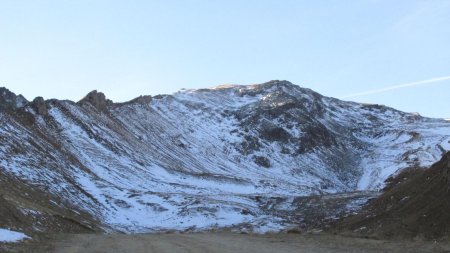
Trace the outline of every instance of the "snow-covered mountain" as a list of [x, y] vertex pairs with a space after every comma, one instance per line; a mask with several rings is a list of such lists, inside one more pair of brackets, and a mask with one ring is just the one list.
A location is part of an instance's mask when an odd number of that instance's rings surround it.
[[[21, 182], [13, 197], [8, 187], [0, 187], [4, 201], [14, 205], [18, 212], [31, 217], [34, 230], [46, 230], [46, 221], [55, 218], [55, 214], [89, 228], [100, 227], [104, 230], [147, 231], [170, 229], [202, 229], [236, 227], [259, 231], [287, 228], [286, 212], [294, 212], [298, 206], [300, 196], [381, 189], [386, 178], [407, 168], [428, 166], [439, 159], [445, 151], [450, 150], [450, 121], [426, 118], [379, 105], [362, 104], [325, 97], [309, 89], [302, 88], [286, 81], [272, 81], [263, 84], [246, 86], [233, 85], [195, 90], [183, 90], [172, 95], [142, 96], [125, 103], [115, 103], [106, 99], [104, 94], [94, 91], [78, 102], [55, 100], [45, 100], [39, 97], [31, 102], [4, 89], [0, 88], [0, 181]], [[46, 204], [37, 205], [32, 197], [26, 194], [17, 201], [17, 194], [25, 188], [45, 197]], [[358, 197], [352, 200], [356, 204], [364, 201]]]

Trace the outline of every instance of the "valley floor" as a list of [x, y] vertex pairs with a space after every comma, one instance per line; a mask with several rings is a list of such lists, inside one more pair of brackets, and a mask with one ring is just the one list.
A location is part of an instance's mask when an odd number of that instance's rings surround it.
[[352, 252], [399, 252], [403, 253], [412, 252], [450, 252], [450, 242], [422, 241], [391, 241], [346, 237], [324, 234], [267, 234], [263, 235], [230, 233], [226, 232], [207, 232], [209, 233], [155, 234], [123, 235], [124, 234], [104, 235], [100, 234], [52, 235], [45, 236], [38, 241], [26, 243], [19, 248], [11, 250], [21, 252], [57, 252], [78, 253], [101, 252], [116, 253], [123, 252], [148, 253], [209, 252], [213, 253], [244, 252], [256, 252], [260, 253], [279, 252], [312, 252], [317, 253]]

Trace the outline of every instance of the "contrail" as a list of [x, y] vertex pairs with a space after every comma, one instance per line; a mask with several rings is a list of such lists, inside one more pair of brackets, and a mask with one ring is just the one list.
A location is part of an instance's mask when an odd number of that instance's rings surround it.
[[439, 77], [425, 80], [419, 81], [403, 84], [386, 87], [362, 92], [351, 94], [341, 97], [342, 98], [348, 98], [362, 96], [373, 94], [375, 94], [398, 89], [409, 87], [422, 85], [427, 84], [444, 81], [446, 80], [450, 80], [450, 76], [446, 76], [442, 77]]

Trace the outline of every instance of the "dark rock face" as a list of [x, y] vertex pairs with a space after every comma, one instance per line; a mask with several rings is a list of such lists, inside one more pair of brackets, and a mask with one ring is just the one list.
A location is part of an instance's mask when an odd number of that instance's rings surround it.
[[98, 110], [101, 111], [106, 111], [107, 109], [108, 101], [105, 96], [102, 92], [97, 92], [97, 90], [94, 90], [87, 94], [84, 98], [79, 101], [80, 104], [89, 103]]
[[33, 101], [31, 105], [39, 115], [46, 116], [48, 114], [47, 109], [47, 107], [45, 101], [42, 97], [36, 97]]
[[[347, 128], [340, 132], [340, 126], [329, 124], [328, 105], [324, 102], [328, 99], [311, 90], [302, 88], [285, 81], [273, 81], [249, 88], [236, 88], [236, 95], [244, 97], [261, 97], [255, 103], [244, 106], [234, 111], [227, 112], [225, 115], [233, 117], [239, 122], [241, 131], [238, 131], [238, 135], [243, 137], [243, 141], [235, 144], [236, 149], [243, 155], [258, 155], [260, 151], [277, 149], [281, 154], [287, 154], [294, 158], [318, 152], [333, 154], [325, 162], [336, 174], [338, 178], [344, 182], [350, 182], [360, 175], [355, 161], [358, 159], [354, 152], [346, 148], [350, 145], [356, 147], [361, 145], [358, 139], [350, 137]], [[256, 157], [252, 157], [255, 163], [263, 167], [271, 167], [270, 161]], [[274, 159], [271, 163], [276, 163]]]
[[253, 156], [253, 158], [254, 162], [260, 166], [265, 167], [263, 168], [267, 168], [271, 167], [271, 165], [270, 161], [267, 157], [261, 156]]
[[[256, 130], [251, 133], [246, 133], [244, 146], [247, 154], [250, 147], [257, 147], [256, 142], [251, 140], [260, 138], [272, 142], [276, 142], [282, 145], [292, 144], [290, 143], [298, 144], [291, 154], [303, 154], [312, 150], [318, 147], [330, 148], [338, 144], [333, 133], [319, 121], [316, 119], [323, 116], [325, 110], [325, 106], [322, 102], [322, 96], [311, 91], [308, 91], [311, 97], [304, 97], [292, 95], [292, 91], [304, 92], [298, 87], [286, 81], [272, 81], [256, 87], [250, 93], [242, 91], [241, 94], [249, 96], [256, 96], [258, 93], [268, 89], [274, 90], [254, 107], [245, 107], [235, 113], [235, 117], [240, 121], [243, 128]], [[300, 136], [294, 136], [288, 131], [295, 128], [301, 130]], [[284, 151], [289, 152], [284, 146]]]
[[246, 135], [244, 138], [244, 140], [237, 148], [241, 153], [247, 155], [253, 153], [254, 151], [258, 151], [261, 146], [261, 145], [258, 138], [255, 137], [250, 135]]
[[287, 142], [291, 137], [291, 135], [284, 129], [270, 122], [266, 122], [262, 124], [261, 123], [261, 128], [260, 133], [262, 138], [271, 141], [276, 141]]
[[311, 124], [307, 125], [304, 129], [305, 134], [299, 138], [298, 142], [300, 143], [299, 148], [297, 151], [301, 154], [309, 151], [317, 147], [322, 147], [329, 148], [337, 144], [334, 136], [324, 125], [319, 122], [315, 122], [315, 124]]
[[22, 107], [26, 104], [29, 102], [21, 95], [17, 95], [14, 93], [3, 87], [0, 87], [0, 109], [14, 109]]

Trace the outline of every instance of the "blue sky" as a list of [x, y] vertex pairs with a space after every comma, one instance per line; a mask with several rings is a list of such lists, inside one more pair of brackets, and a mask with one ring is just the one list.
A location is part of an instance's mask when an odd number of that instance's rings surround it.
[[[31, 99], [39, 95], [43, 97], [78, 100], [93, 88], [103, 92], [111, 99], [118, 102], [128, 100], [142, 94], [172, 93], [182, 88], [201, 88], [224, 84], [254, 84], [276, 79], [288, 80], [326, 95], [355, 101], [385, 104], [402, 110], [435, 117], [450, 117], [450, 78], [450, 49], [450, 0], [419, 1], [409, 0], [358, 0], [351, 1], [331, 0], [311, 1], [223, 0], [144, 1], [94, 0], [88, 1], [0, 0], [0, 84]], [[434, 79], [444, 77], [441, 81], [422, 82], [417, 85], [401, 85]], [[379, 90], [374, 93], [347, 97], [352, 94]], [[396, 89], [383, 89], [392, 86], [401, 87]]]

